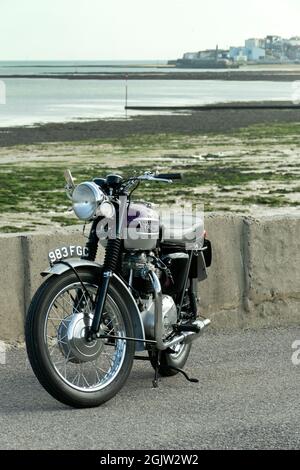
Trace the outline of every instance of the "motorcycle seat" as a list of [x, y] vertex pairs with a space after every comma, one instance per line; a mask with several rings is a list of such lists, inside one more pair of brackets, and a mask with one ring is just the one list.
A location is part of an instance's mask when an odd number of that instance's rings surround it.
[[198, 244], [201, 249], [203, 243], [204, 225], [204, 221], [202, 217], [196, 217], [192, 215], [182, 214], [177, 215], [175, 214], [171, 216], [168, 214], [163, 214], [161, 221], [161, 242], [174, 245]]

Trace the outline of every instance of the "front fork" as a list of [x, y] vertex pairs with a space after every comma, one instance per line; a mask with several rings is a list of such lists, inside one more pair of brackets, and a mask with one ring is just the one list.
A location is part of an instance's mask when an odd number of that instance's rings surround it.
[[[96, 339], [99, 332], [103, 313], [111, 278], [116, 270], [121, 252], [121, 236], [124, 223], [127, 219], [127, 206], [125, 203], [123, 207], [115, 206], [117, 217], [118, 215], [118, 221], [116, 234], [116, 238], [108, 238], [103, 266], [100, 280], [100, 284], [97, 292], [95, 304], [95, 311], [91, 327], [87, 330], [87, 334], [86, 338], [89, 343]], [[89, 242], [94, 246], [96, 236], [97, 239], [97, 245], [99, 240], [96, 234], [96, 229], [93, 225], [87, 246]], [[93, 237], [92, 232], [94, 232], [94, 241]]]
[[121, 241], [119, 238], [117, 239], [108, 240], [103, 267], [102, 273], [101, 274], [100, 285], [97, 292], [95, 306], [95, 311], [91, 327], [87, 333], [87, 341], [90, 342], [96, 339], [100, 329], [101, 322], [110, 282], [112, 276], [116, 269], [119, 258], [121, 245]]

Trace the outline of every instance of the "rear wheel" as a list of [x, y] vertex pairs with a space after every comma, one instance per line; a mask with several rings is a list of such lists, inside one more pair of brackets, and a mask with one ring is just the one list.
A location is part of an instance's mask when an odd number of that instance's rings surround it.
[[[191, 348], [191, 343], [187, 344], [184, 342], [182, 342], [172, 346], [172, 350], [174, 350], [174, 353], [170, 353], [166, 351], [161, 351], [160, 364], [158, 371], [161, 376], [174, 376], [179, 372], [175, 370], [171, 367], [182, 369], [185, 365], [189, 356]], [[151, 364], [155, 369], [156, 365], [156, 361], [153, 353], [149, 351], [150, 360]]]
[[[73, 272], [69, 271], [58, 277], [54, 276], [48, 279], [38, 290], [33, 299], [29, 309], [26, 324], [26, 342], [29, 359], [35, 374], [42, 385], [54, 398], [68, 405], [76, 407], [90, 407], [100, 405], [114, 396], [124, 384], [130, 372], [133, 361], [135, 344], [125, 340], [101, 339], [88, 343], [85, 338], [86, 328], [90, 326], [93, 318], [93, 308], [98, 286], [98, 277], [95, 273], [82, 270], [78, 272], [88, 293], [83, 290], [81, 284]], [[131, 319], [125, 303], [117, 291], [110, 286], [105, 304], [100, 331], [103, 335], [134, 337]]]

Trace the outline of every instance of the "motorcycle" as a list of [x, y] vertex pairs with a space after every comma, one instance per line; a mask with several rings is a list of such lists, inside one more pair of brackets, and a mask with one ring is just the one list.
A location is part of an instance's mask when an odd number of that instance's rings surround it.
[[[156, 174], [149, 172], [126, 179], [116, 174], [75, 185], [71, 172], [67, 170], [65, 174], [67, 195], [72, 201], [73, 209], [77, 217], [85, 223], [92, 223], [85, 246], [63, 246], [49, 253], [50, 267], [40, 274], [46, 278], [33, 297], [26, 319], [25, 333], [28, 356], [33, 370], [41, 385], [57, 400], [72, 407], [88, 407], [99, 406], [116, 395], [126, 382], [135, 359], [149, 361], [154, 370], [153, 387], [157, 387], [160, 378], [182, 373], [188, 381], [194, 382], [198, 380], [189, 377], [183, 369], [191, 351], [192, 343], [211, 322], [198, 313], [197, 283], [206, 279], [212, 256], [211, 242], [207, 239], [202, 219], [187, 214], [183, 230], [179, 225], [176, 212], [167, 223], [152, 204], [132, 201], [132, 194], [142, 182], [152, 183], [169, 183], [182, 178], [180, 174]], [[105, 257], [102, 265], [96, 261], [99, 244], [105, 248]]]

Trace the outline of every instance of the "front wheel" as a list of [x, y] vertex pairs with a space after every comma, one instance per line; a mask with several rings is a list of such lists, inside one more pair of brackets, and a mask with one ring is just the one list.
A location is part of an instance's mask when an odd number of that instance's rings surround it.
[[[42, 385], [53, 397], [65, 404], [79, 408], [98, 406], [110, 399], [119, 391], [124, 384], [130, 372], [133, 363], [135, 344], [126, 340], [106, 339], [99, 339], [89, 344], [86, 340], [86, 329], [91, 325], [93, 317], [93, 307], [99, 283], [99, 277], [96, 273], [85, 270], [78, 270], [79, 275], [85, 287], [86, 292], [73, 271], [69, 271], [58, 277], [54, 276], [46, 280], [38, 290], [33, 299], [28, 312], [25, 331], [27, 351], [31, 365], [35, 374]], [[126, 305], [118, 292], [110, 285], [104, 308], [100, 330], [101, 335], [134, 337], [131, 319]]]
[[[160, 363], [158, 371], [161, 376], [174, 376], [179, 372], [172, 368], [182, 369], [185, 365], [190, 353], [191, 347], [191, 343], [187, 344], [184, 342], [182, 342], [172, 346], [172, 350], [174, 350], [174, 353], [170, 353], [169, 351], [161, 351]], [[149, 355], [151, 364], [154, 369], [156, 366], [156, 362], [153, 353], [149, 350]]]

